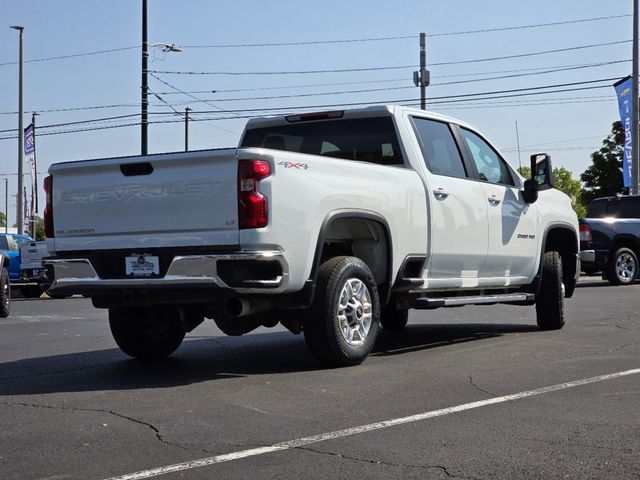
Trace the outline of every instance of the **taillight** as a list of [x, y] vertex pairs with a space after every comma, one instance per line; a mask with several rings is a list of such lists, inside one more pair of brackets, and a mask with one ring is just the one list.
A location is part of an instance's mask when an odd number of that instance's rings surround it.
[[271, 174], [271, 167], [269, 162], [261, 160], [239, 160], [238, 169], [238, 206], [239, 228], [243, 229], [262, 228], [267, 226], [268, 222], [268, 199], [259, 190], [259, 181], [267, 177]]
[[590, 228], [589, 225], [585, 224], [581, 224], [580, 223], [579, 228], [580, 241], [588, 242], [592, 241], [592, 233]]
[[54, 234], [53, 221], [53, 202], [52, 198], [53, 192], [53, 181], [52, 176], [47, 176], [44, 180], [44, 188], [46, 195], [46, 206], [44, 212], [44, 218], [45, 234], [47, 238], [52, 238], [56, 235]]

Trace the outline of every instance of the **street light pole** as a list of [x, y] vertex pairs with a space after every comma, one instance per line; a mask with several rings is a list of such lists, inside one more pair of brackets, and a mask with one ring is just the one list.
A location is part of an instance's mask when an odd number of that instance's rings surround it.
[[147, 32], [147, 0], [142, 0], [142, 74], [141, 97], [141, 155], [147, 155], [148, 151], [148, 55]]
[[11, 26], [11, 28], [19, 31], [19, 108], [18, 131], [18, 186], [17, 209], [17, 234], [23, 233], [23, 174], [24, 148], [23, 105], [23, 33], [24, 27], [20, 26]]

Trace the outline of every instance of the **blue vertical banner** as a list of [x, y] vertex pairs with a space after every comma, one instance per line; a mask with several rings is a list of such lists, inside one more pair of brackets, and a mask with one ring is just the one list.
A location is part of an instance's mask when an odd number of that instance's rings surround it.
[[[32, 123], [24, 129], [24, 154], [29, 166], [31, 177], [31, 208], [29, 212], [25, 212], [25, 218], [28, 216], [35, 219], [35, 217], [37, 206], [37, 184], [35, 150], [35, 136], [34, 125]], [[24, 205], [27, 205], [26, 199]]]
[[632, 139], [631, 124], [632, 120], [631, 116], [634, 109], [634, 100], [631, 93], [632, 89], [632, 77], [628, 76], [613, 84], [617, 94], [620, 114], [622, 124], [625, 134], [623, 162], [622, 168], [623, 170], [623, 183], [624, 187], [631, 187], [632, 145]]

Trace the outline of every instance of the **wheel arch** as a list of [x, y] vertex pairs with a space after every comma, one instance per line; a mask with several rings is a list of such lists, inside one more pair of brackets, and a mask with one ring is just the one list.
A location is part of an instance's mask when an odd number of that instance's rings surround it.
[[10, 260], [8, 256], [3, 253], [0, 253], [0, 262], [2, 266], [3, 267], [8, 269], [10, 265]]
[[[360, 258], [371, 270], [378, 286], [381, 306], [386, 305], [390, 292], [390, 287], [393, 269], [393, 246], [389, 225], [385, 217], [378, 213], [364, 210], [336, 210], [328, 214], [322, 222], [318, 236], [309, 280], [312, 285], [316, 284], [319, 267], [325, 261], [335, 256], [348, 255]], [[314, 297], [311, 293], [311, 302]]]
[[612, 254], [618, 249], [624, 247], [629, 248], [635, 252], [636, 256], [640, 257], [640, 243], [639, 239], [635, 236], [628, 234], [620, 234], [613, 238], [611, 244], [610, 253]]
[[551, 223], [545, 228], [542, 239], [537, 273], [532, 283], [527, 286], [525, 290], [538, 295], [541, 283], [544, 254], [549, 251], [558, 251], [562, 259], [563, 275], [563, 283], [565, 283], [565, 297], [569, 298], [573, 295], [580, 271], [578, 255], [579, 249], [578, 236], [573, 226], [563, 223]]
[[563, 280], [565, 284], [565, 297], [570, 298], [573, 294], [579, 275], [579, 263], [578, 259], [579, 245], [579, 238], [575, 230], [572, 226], [562, 223], [556, 223], [546, 226], [542, 245], [541, 260], [542, 265], [542, 258], [547, 251], [558, 251], [562, 260]]

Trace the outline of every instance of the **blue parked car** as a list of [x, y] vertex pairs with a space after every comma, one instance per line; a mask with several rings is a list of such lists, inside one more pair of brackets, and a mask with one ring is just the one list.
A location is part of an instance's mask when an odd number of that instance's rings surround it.
[[19, 290], [25, 298], [36, 298], [42, 295], [42, 289], [38, 283], [30, 282], [21, 277], [21, 264], [20, 247], [24, 244], [34, 241], [28, 235], [18, 234], [6, 234], [2, 233], [0, 236], [0, 253], [9, 260], [8, 272], [11, 288]]
[[[4, 318], [8, 317], [10, 313], [11, 293], [10, 277], [8, 269], [12, 263], [18, 263], [18, 279], [20, 275], [20, 269], [19, 262], [11, 262], [9, 256], [11, 250], [0, 248], [0, 318]], [[25, 241], [21, 240], [16, 241], [12, 239], [8, 239], [6, 234], [1, 236], [0, 245], [9, 247], [9, 245], [17, 246], [19, 241], [21, 245]], [[19, 249], [17, 253], [19, 256]]]
[[2, 233], [0, 236], [0, 251], [3, 251], [10, 261], [9, 268], [9, 276], [12, 283], [20, 280], [20, 248], [23, 243], [34, 241], [28, 235], [18, 234], [10, 234]]

